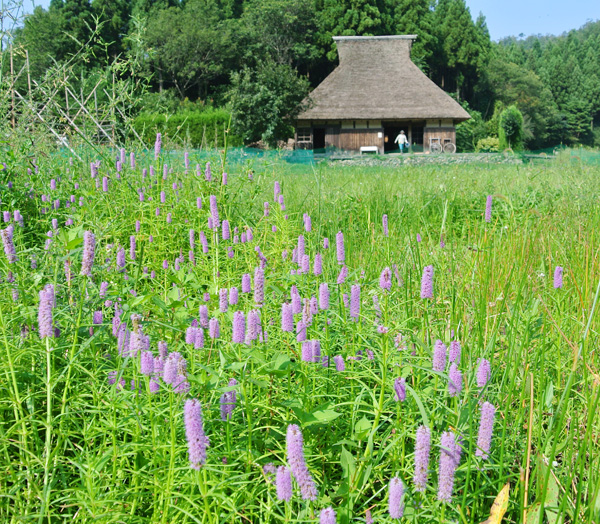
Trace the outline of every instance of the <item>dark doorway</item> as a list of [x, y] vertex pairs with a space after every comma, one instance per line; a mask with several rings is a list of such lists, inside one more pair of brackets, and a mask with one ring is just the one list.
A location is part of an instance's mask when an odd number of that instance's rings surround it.
[[412, 138], [412, 143], [416, 146], [423, 146], [423, 143], [424, 129], [423, 125], [413, 125], [412, 128], [411, 132]]
[[401, 130], [403, 129], [408, 138], [408, 125], [402, 126], [395, 124], [389, 126], [385, 125], [384, 130], [384, 152], [399, 152], [399, 148], [398, 144], [394, 142]]
[[313, 128], [313, 149], [325, 149], [325, 144], [326, 128]]

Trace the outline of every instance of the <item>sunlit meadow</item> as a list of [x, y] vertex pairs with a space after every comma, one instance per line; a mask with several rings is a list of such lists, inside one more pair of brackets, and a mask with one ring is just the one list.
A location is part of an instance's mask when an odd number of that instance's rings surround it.
[[81, 158], [8, 155], [0, 173], [2, 211], [0, 415], [0, 521], [5, 522], [247, 523], [454, 522], [600, 523], [600, 360], [598, 353], [600, 270], [600, 170], [565, 156], [539, 165], [354, 167], [335, 164], [293, 165], [271, 158], [227, 161], [224, 154], [166, 153], [158, 140], [152, 151], [83, 151]]

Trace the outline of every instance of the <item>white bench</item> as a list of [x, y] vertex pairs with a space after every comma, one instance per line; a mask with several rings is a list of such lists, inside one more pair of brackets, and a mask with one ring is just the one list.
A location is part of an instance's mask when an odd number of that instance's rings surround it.
[[372, 152], [377, 154], [379, 151], [378, 146], [361, 146], [360, 149], [360, 154], [366, 153], [370, 153]]

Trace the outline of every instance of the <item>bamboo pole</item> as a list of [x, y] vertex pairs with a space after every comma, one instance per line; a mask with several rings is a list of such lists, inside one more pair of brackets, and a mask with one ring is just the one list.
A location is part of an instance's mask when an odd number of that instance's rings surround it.
[[10, 62], [11, 84], [11, 120], [13, 131], [16, 127], [15, 112], [15, 97], [14, 74], [13, 51], [13, 47], [11, 44], [10, 51]]

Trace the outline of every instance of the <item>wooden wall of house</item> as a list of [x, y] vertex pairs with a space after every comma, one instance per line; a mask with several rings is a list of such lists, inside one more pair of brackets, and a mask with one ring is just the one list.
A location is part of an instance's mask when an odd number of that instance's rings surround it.
[[440, 138], [440, 144], [443, 148], [445, 141], [450, 140], [454, 144], [456, 144], [456, 130], [454, 126], [449, 126], [445, 127], [425, 127], [424, 129], [423, 146], [425, 151], [429, 151], [430, 143], [430, 138]]
[[338, 129], [327, 129], [326, 138], [326, 144], [344, 150], [355, 151], [359, 151], [362, 146], [377, 146], [382, 154], [384, 144], [383, 129]]

